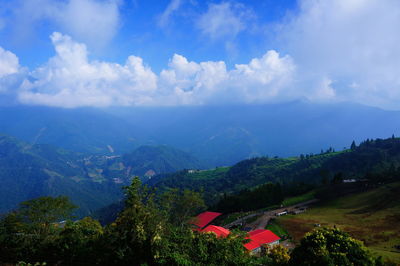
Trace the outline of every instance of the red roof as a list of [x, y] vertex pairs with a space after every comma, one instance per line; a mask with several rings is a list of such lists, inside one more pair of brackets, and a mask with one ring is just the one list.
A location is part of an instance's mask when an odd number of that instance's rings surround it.
[[259, 247], [264, 244], [267, 244], [280, 240], [280, 238], [272, 232], [268, 230], [259, 229], [254, 231], [249, 232], [249, 237], [246, 238], [251, 240], [249, 241], [251, 242], [244, 244], [245, 248], [249, 250], [253, 250]]
[[213, 225], [210, 225], [201, 231], [204, 232], [212, 232], [216, 234], [218, 238], [219, 237], [227, 237], [230, 233], [230, 231], [229, 230], [222, 227]]
[[223, 213], [211, 212], [203, 212], [194, 218], [191, 222], [193, 224], [199, 227], [199, 228], [203, 228], [207, 225], [217, 217], [221, 215]]

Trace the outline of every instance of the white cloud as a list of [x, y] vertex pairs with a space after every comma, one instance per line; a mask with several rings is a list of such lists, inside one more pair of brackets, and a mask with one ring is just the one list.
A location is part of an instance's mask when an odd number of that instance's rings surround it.
[[5, 97], [6, 94], [11, 94], [15, 93], [15, 90], [19, 85], [23, 77], [21, 77], [20, 72], [22, 73], [25, 69], [21, 69], [17, 56], [11, 52], [3, 49], [4, 48], [0, 47], [0, 93], [1, 97]]
[[60, 12], [60, 15], [56, 18], [61, 24], [65, 31], [71, 33], [74, 37], [92, 45], [99, 42], [103, 45], [111, 40], [116, 33], [119, 26], [119, 1], [115, 0], [102, 1], [86, 0], [70, 0], [66, 6], [64, 12]]
[[158, 76], [148, 67], [144, 65], [143, 61], [140, 57], [130, 56], [124, 65], [108, 62], [88, 61], [86, 45], [73, 41], [69, 36], [54, 32], [51, 37], [56, 53], [46, 64], [32, 71], [25, 79], [18, 91], [18, 98], [21, 103], [66, 107], [91, 106], [98, 106], [159, 105], [194, 105], [216, 103], [240, 103], [274, 101], [286, 96], [294, 74], [295, 68], [293, 61], [289, 56], [281, 56], [275, 51], [268, 51], [263, 57], [252, 59], [249, 64], [236, 65], [234, 69], [228, 71], [223, 61], [192, 62], [180, 55], [174, 55], [169, 64]]
[[[100, 47], [105, 45], [113, 38], [117, 31], [119, 26], [119, 10], [120, 0], [69, 0], [65, 1], [43, 0], [15, 0], [13, 7], [14, 18], [13, 25], [15, 32], [17, 32], [17, 38], [27, 38], [35, 34], [35, 27], [40, 23], [46, 23], [51, 22], [50, 26], [54, 26], [57, 30], [61, 30], [82, 41], [93, 47]], [[21, 40], [26, 42], [26, 39]]]
[[201, 15], [196, 23], [202, 34], [214, 40], [223, 39], [233, 39], [242, 31], [246, 29], [248, 22], [254, 15], [253, 11], [245, 7], [243, 4], [227, 2], [223, 2], [219, 4], [209, 4], [208, 9], [205, 13]]
[[25, 81], [19, 93], [19, 100], [24, 103], [54, 106], [70, 107], [87, 106], [134, 105], [135, 104], [150, 104], [153, 100], [152, 95], [157, 88], [156, 84], [157, 80], [156, 76], [149, 67], [144, 66], [141, 58], [133, 56], [129, 57], [124, 65], [113, 63], [94, 61], [88, 62], [86, 46], [82, 44], [74, 42], [70, 37], [58, 33], [54, 33], [51, 38], [56, 50], [56, 56], [50, 59], [47, 64], [42, 67], [35, 69], [31, 74], [33, 81]]
[[160, 16], [158, 20], [158, 23], [160, 27], [165, 27], [169, 22], [170, 18], [173, 13], [179, 9], [182, 3], [182, 0], [171, 0], [167, 7], [164, 11]]
[[4, 50], [1, 46], [0, 48], [0, 78], [2, 78], [7, 75], [13, 74], [18, 72], [19, 66], [19, 61], [16, 55], [9, 51]]
[[[400, 37], [398, 30], [400, 26], [400, 2], [396, 0], [338, 0], [334, 1], [314, 0], [301, 0], [298, 12], [293, 15], [283, 22], [277, 36], [282, 41], [278, 44], [293, 57], [298, 67], [301, 86], [298, 88], [304, 91], [314, 84], [326, 84], [319, 86], [319, 95], [335, 99], [352, 101], [384, 107], [399, 108], [400, 92], [400, 51], [399, 47]], [[335, 82], [325, 83], [329, 80], [334, 80]], [[315, 96], [310, 94], [309, 99]]]

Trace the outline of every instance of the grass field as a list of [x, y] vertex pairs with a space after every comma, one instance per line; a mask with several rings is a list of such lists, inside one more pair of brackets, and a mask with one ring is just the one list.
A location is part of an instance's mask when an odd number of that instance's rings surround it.
[[283, 237], [288, 235], [288, 233], [284, 227], [276, 220], [274, 219], [275, 220], [271, 220], [268, 225], [267, 225], [265, 229], [267, 229], [271, 231], [280, 237], [283, 238]]
[[282, 204], [286, 207], [286, 206], [290, 206], [303, 202], [314, 199], [315, 197], [315, 191], [313, 190], [309, 192], [298, 196], [287, 198], [284, 200]]
[[368, 248], [376, 254], [393, 260], [400, 264], [400, 250], [395, 248], [396, 245], [400, 245], [400, 183], [396, 182], [369, 191], [343, 197], [319, 204], [311, 208], [305, 213], [298, 215], [289, 215], [278, 218], [278, 223], [282, 225], [294, 239], [296, 241], [302, 238], [306, 232], [311, 231], [317, 223], [323, 226], [335, 226], [347, 232], [357, 239], [362, 240]]

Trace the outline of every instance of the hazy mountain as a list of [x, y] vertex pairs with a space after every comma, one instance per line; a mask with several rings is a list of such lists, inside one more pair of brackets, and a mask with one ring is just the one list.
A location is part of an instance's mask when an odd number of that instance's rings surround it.
[[14, 138], [6, 136], [0, 136], [0, 200], [2, 203], [0, 206], [0, 213], [7, 211], [15, 207], [19, 202], [45, 195], [68, 195], [74, 203], [79, 204], [80, 208], [79, 213], [89, 213], [93, 210], [117, 200], [122, 196], [118, 183], [116, 185], [112, 180], [91, 175], [93, 168], [86, 165], [84, 157], [77, 154], [58, 149], [48, 145], [32, 145], [18, 141]]
[[38, 144], [34, 145], [22, 142], [12, 137], [0, 135], [0, 203], [0, 213], [8, 211], [16, 206], [19, 202], [45, 195], [68, 195], [74, 203], [80, 206], [79, 214], [87, 214], [95, 210], [118, 200], [122, 197], [121, 185], [127, 185], [133, 176], [138, 175], [146, 179], [154, 175], [173, 172], [184, 169], [198, 168], [202, 166], [198, 160], [189, 154], [167, 146], [142, 146], [132, 152], [122, 156], [96, 155], [86, 155], [74, 152], [70, 152], [50, 145]]
[[184, 169], [200, 169], [204, 167], [203, 163], [193, 156], [180, 150], [163, 145], [161, 146], [142, 146], [130, 153], [124, 155], [122, 158], [122, 163], [131, 169], [129, 171], [139, 176], [151, 177], [157, 174], [164, 173], [169, 173]]
[[277, 155], [282, 157], [298, 155], [302, 153], [319, 153], [322, 148], [326, 149], [332, 147], [338, 150], [348, 147], [353, 139], [358, 142], [367, 138], [382, 138], [400, 134], [400, 111], [386, 111], [381, 109], [348, 103], [336, 104], [313, 104], [305, 102], [291, 102], [281, 104], [234, 106], [204, 106], [196, 107], [113, 109], [112, 113], [152, 133], [148, 142], [161, 143], [177, 147], [191, 153], [204, 160], [208, 160], [210, 166], [230, 165], [243, 159], [263, 155], [273, 156]]
[[330, 147], [340, 150], [349, 146], [352, 140], [360, 141], [367, 138], [381, 138], [400, 134], [400, 112], [347, 103], [335, 104], [313, 104], [299, 101], [279, 104], [256, 105], [177, 107], [147, 107], [92, 109], [88, 108], [68, 109], [37, 107], [3, 107], [0, 111], [0, 132], [14, 135], [28, 142], [51, 144], [75, 151], [100, 154], [119, 155], [142, 145], [166, 145], [175, 147], [189, 153], [206, 162], [208, 167], [231, 165], [243, 159], [264, 155], [285, 157], [307, 153], [319, 153], [322, 148], [326, 149]]
[[139, 146], [145, 133], [143, 130], [136, 130], [134, 125], [130, 124], [125, 120], [120, 119], [116, 116], [110, 115], [98, 109], [85, 108], [71, 109], [54, 108], [44, 107], [15, 106], [13, 107], [4, 107], [0, 108], [0, 132], [6, 134], [11, 135], [30, 143], [50, 144], [70, 150], [87, 153], [104, 154], [120, 153], [130, 151], [135, 147]]

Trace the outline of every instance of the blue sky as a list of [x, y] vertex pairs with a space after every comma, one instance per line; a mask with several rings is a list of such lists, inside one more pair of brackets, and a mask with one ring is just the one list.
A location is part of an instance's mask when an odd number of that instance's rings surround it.
[[317, 102], [329, 102], [348, 101], [390, 109], [400, 109], [400, 58], [398, 29], [400, 25], [400, 2], [393, 0], [256, 0], [250, 1], [238, 0], [210, 1], [186, 0], [0, 0], [0, 102], [11, 101], [20, 104], [32, 104], [64, 107], [97, 106], [166, 105], [196, 105], [241, 103], [248, 104], [287, 101], [300, 99]]
[[[110, 37], [104, 37], [104, 41], [97, 43], [96, 36], [91, 40], [62, 25], [55, 19], [42, 15], [37, 18], [27, 10], [22, 16], [31, 16], [26, 24], [15, 13], [24, 6], [26, 1], [36, 2], [34, 6], [48, 5], [52, 3], [69, 1], [47, 1], [25, 0], [15, 1], [3, 0], [2, 7], [3, 29], [0, 33], [0, 46], [11, 51], [19, 56], [21, 64], [31, 67], [36, 67], [46, 62], [48, 58], [54, 55], [54, 50], [49, 36], [55, 31], [70, 35], [77, 41], [86, 43], [91, 53], [91, 57], [95, 59], [110, 60], [123, 63], [129, 55], [136, 55], [141, 57], [158, 72], [163, 68], [174, 53], [182, 54], [194, 61], [223, 60], [230, 64], [237, 63], [247, 63], [252, 57], [260, 56], [268, 49], [274, 49], [273, 44], [268, 42], [268, 24], [278, 22], [288, 13], [296, 9], [296, 0], [279, 0], [223, 2], [219, 1], [194, 1], [186, 0], [174, 1], [162, 0], [110, 1], [118, 4], [118, 22], [108, 30], [113, 32]], [[197, 20], [206, 13], [211, 4], [229, 3], [236, 13], [244, 13], [242, 19], [246, 25], [236, 34], [223, 33], [220, 37], [212, 37], [203, 32], [197, 25]], [[178, 7], [169, 13], [166, 9], [175, 2]], [[25, 32], [20, 34], [19, 27], [23, 27]], [[103, 3], [108, 1], [92, 1]], [[242, 6], [235, 8], [234, 5]], [[97, 27], [93, 25], [89, 27]]]

